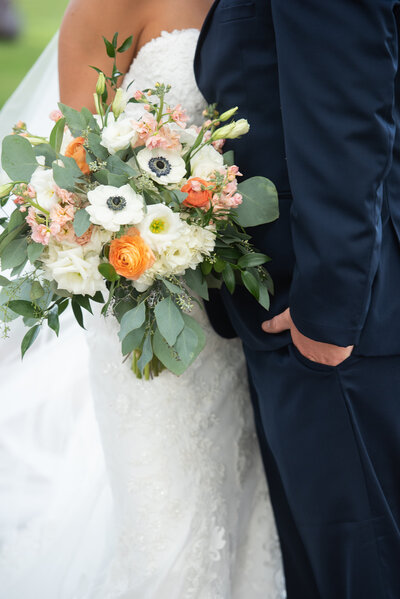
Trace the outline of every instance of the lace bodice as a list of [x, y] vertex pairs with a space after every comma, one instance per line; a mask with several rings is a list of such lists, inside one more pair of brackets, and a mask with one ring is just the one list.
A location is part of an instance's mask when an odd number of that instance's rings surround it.
[[[169, 84], [173, 87], [167, 98], [168, 103], [172, 105], [181, 104], [187, 111], [192, 123], [201, 125], [202, 117], [202, 112], [206, 105], [205, 101], [196, 84], [193, 66], [194, 54], [199, 34], [198, 29], [184, 29], [170, 32], [163, 31], [160, 36], [150, 41], [142, 47], [124, 79], [123, 86], [125, 90], [132, 81], [128, 93], [131, 98], [135, 91], [153, 87], [156, 82]], [[128, 115], [136, 116], [139, 107], [134, 104], [129, 104], [127, 110]]]

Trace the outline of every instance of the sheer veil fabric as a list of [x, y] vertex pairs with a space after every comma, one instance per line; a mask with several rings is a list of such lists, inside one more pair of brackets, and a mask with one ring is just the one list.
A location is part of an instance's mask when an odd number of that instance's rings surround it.
[[[197, 314], [208, 334], [208, 344], [198, 363], [179, 379], [165, 373], [150, 385], [132, 378], [128, 363], [122, 365], [116, 332], [116, 322], [96, 316], [87, 321], [88, 341], [69, 313], [64, 319], [61, 341], [46, 333], [36, 342], [21, 365], [19, 357], [20, 327], [16, 326], [11, 338], [0, 343], [1, 386], [0, 425], [1, 478], [0, 483], [0, 587], [6, 599], [21, 599], [32, 596], [50, 599], [198, 599], [281, 599], [285, 596], [279, 548], [253, 425], [242, 352], [239, 340], [224, 341], [213, 332], [201, 310]], [[196, 121], [205, 103], [195, 85], [192, 64], [199, 31], [193, 29], [162, 34], [141, 49], [124, 82], [125, 87], [133, 80], [130, 93], [161, 80], [174, 85], [176, 96], [170, 100], [185, 104]], [[25, 120], [32, 132], [46, 134], [49, 129], [48, 114], [57, 104], [57, 35], [0, 114], [0, 138], [7, 134], [18, 119]]]

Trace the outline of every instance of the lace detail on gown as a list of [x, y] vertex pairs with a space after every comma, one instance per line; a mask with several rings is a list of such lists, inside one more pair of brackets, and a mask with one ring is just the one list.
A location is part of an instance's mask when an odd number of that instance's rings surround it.
[[[89, 333], [91, 374], [96, 409], [113, 493], [118, 534], [116, 555], [109, 569], [105, 583], [96, 590], [96, 598], [107, 599], [230, 599], [276, 599], [284, 597], [279, 548], [253, 422], [242, 349], [239, 340], [223, 340], [213, 331], [203, 310], [196, 306], [193, 314], [206, 330], [208, 344], [197, 360], [180, 378], [165, 371], [150, 383], [134, 378], [128, 362], [123, 363], [117, 334], [118, 325], [113, 317], [99, 318]], [[193, 70], [193, 59], [199, 31], [191, 29], [169, 33], [164, 32], [141, 49], [124, 82], [131, 96], [135, 90], [152, 86], [157, 81], [172, 84], [169, 104], [182, 103], [193, 121], [200, 123], [205, 102], [196, 85]], [[131, 116], [136, 116], [141, 107], [130, 103]]]

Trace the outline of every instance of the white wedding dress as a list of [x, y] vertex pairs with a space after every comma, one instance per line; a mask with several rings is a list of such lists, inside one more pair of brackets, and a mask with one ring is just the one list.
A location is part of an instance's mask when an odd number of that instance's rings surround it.
[[[46, 520], [44, 515], [25, 525], [23, 531], [6, 531], [0, 541], [0, 589], [7, 589], [3, 599], [27, 599], [36, 595], [46, 599], [281, 599], [285, 596], [280, 552], [254, 427], [242, 349], [239, 341], [221, 339], [212, 329], [203, 310], [197, 307], [193, 314], [206, 330], [208, 343], [197, 361], [179, 378], [167, 372], [150, 382], [137, 380], [131, 372], [129, 361], [122, 361], [116, 320], [96, 315], [88, 321], [88, 336], [90, 383], [111, 492], [97, 453], [83, 460], [84, 466], [72, 465], [78, 483], [84, 490], [82, 497], [75, 492], [67, 511], [59, 491]], [[194, 122], [201, 120], [204, 101], [196, 86], [193, 73], [193, 58], [198, 36], [198, 30], [188, 29], [162, 34], [141, 49], [124, 81], [125, 88], [133, 80], [128, 93], [151, 86], [157, 81], [171, 84], [170, 104], [183, 103]], [[88, 408], [80, 419], [80, 428], [97, 443], [90, 412]], [[79, 461], [78, 448], [91, 451], [88, 443], [74, 444], [75, 459]], [[31, 352], [46, 352], [46, 346], [42, 344]], [[16, 563], [19, 559], [26, 565], [18, 570]], [[139, 109], [130, 103], [131, 115]], [[71, 483], [71, 466], [65, 467]], [[79, 353], [80, 335], [75, 346]], [[57, 581], [62, 572], [65, 580]], [[66, 333], [72, 335], [70, 326]]]

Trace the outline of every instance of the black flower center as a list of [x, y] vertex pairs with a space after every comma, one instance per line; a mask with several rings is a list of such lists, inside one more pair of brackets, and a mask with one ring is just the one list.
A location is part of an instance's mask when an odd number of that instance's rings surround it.
[[159, 177], [168, 175], [171, 171], [171, 165], [169, 161], [164, 157], [155, 157], [150, 159], [149, 163], [149, 167], [155, 175]]
[[114, 211], [118, 211], [123, 210], [126, 206], [127, 203], [125, 198], [122, 196], [112, 196], [107, 199], [107, 204], [108, 208]]

